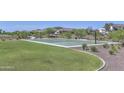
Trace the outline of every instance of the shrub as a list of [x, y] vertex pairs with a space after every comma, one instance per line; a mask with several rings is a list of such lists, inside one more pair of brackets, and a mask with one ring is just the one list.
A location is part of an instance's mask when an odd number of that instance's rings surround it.
[[0, 40], [4, 41], [7, 39], [3, 38]]
[[97, 48], [94, 46], [92, 46], [91, 49], [92, 52], [98, 52]]
[[114, 55], [116, 53], [112, 50], [113, 49], [109, 50], [109, 54]]
[[82, 49], [85, 50], [88, 48], [87, 45], [88, 44], [82, 44]]
[[124, 47], [124, 42], [121, 43], [122, 47]]
[[109, 43], [108, 45], [107, 43], [103, 45], [103, 48], [109, 48]]
[[12, 38], [9, 38], [9, 40], [12, 40]]
[[120, 47], [116, 45], [112, 45], [110, 51], [109, 49], [109, 54], [113, 55], [117, 53], [119, 48], [120, 48]]
[[17, 40], [19, 40], [18, 36], [16, 39]]
[[117, 46], [113, 45], [112, 44], [111, 48], [113, 51], [117, 53], [118, 51]]
[[86, 50], [90, 50], [88, 46], [86, 49]]
[[121, 49], [121, 46], [119, 45], [116, 47], [119, 49]]

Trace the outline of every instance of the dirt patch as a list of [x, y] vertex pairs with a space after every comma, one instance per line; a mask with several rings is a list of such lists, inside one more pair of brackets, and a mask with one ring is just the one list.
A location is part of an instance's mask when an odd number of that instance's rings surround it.
[[[105, 71], [124, 71], [124, 48], [121, 48], [116, 55], [110, 55], [108, 51], [109, 50], [102, 47], [103, 46], [99, 46], [97, 47], [99, 52], [97, 52], [93, 53], [99, 56], [105, 60], [106, 64], [104, 68], [100, 70]], [[74, 49], [82, 50], [82, 48], [80, 47], [77, 47], [75, 48]]]

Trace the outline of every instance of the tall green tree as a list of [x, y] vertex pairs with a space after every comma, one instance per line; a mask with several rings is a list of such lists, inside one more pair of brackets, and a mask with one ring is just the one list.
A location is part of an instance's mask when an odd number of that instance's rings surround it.
[[1, 29], [0, 29], [0, 33], [1, 35], [3, 30]]
[[87, 34], [86, 30], [82, 29], [74, 29], [73, 31], [76, 37], [78, 38], [82, 38], [87, 35]]
[[110, 31], [110, 27], [114, 24], [112, 23], [106, 23], [104, 26], [104, 28], [108, 31]]
[[56, 30], [53, 28], [47, 28], [45, 32], [48, 34], [53, 34]]

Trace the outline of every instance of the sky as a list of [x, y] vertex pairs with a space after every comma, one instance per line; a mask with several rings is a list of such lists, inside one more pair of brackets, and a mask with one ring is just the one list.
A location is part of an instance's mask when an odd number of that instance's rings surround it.
[[0, 29], [2, 29], [8, 32], [15, 31], [30, 30], [39, 29], [43, 29], [49, 27], [54, 27], [59, 26], [67, 28], [84, 28], [91, 27], [95, 29], [97, 29], [103, 27], [105, 23], [109, 23], [120, 24], [124, 24], [124, 21], [0, 21]]

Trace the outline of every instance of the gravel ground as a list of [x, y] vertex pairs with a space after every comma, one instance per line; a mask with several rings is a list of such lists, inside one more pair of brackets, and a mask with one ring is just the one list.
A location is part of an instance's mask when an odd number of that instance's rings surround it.
[[[99, 56], [105, 60], [106, 64], [104, 68], [103, 67], [102, 71], [124, 71], [124, 48], [121, 48], [116, 55], [110, 55], [108, 51], [108, 49], [106, 49], [101, 46], [97, 47], [99, 52], [93, 54], [95, 54]], [[77, 48], [73, 48], [75, 49], [82, 50], [81, 47], [75, 47]]]

